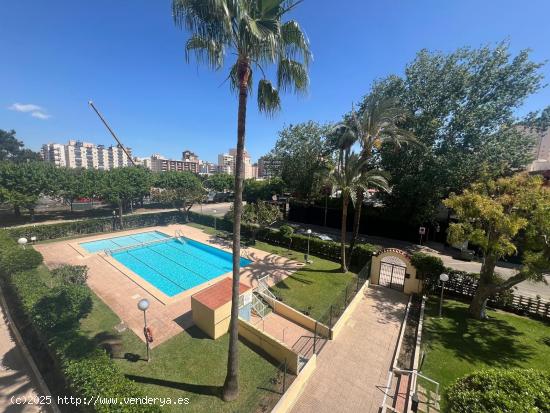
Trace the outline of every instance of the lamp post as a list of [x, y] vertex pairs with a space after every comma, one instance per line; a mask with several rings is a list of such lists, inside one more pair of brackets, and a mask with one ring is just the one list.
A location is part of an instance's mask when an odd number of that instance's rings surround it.
[[214, 209], [212, 211], [214, 215], [214, 221], [215, 227], [215, 231], [217, 231], [217, 218], [215, 214], [218, 212], [216, 211], [218, 210]]
[[307, 229], [308, 238], [307, 247], [306, 263], [311, 263], [313, 262], [309, 259], [310, 251], [310, 237], [312, 232], [311, 229]]
[[25, 249], [25, 245], [26, 245], [28, 241], [27, 238], [23, 237], [22, 237], [18, 239], [17, 243], [24, 249]]
[[441, 273], [439, 278], [441, 282], [441, 293], [440, 297], [439, 314], [440, 319], [442, 316], [442, 311], [443, 299], [444, 289], [445, 281], [446, 283], [449, 279], [449, 275], [445, 273]]
[[112, 212], [112, 230], [115, 231], [116, 229], [116, 212], [114, 209]]
[[150, 360], [150, 345], [147, 333], [147, 325], [146, 312], [150, 305], [148, 300], [146, 299], [142, 299], [138, 302], [138, 306], [137, 304], [139, 310], [143, 311], [144, 319], [144, 332], [146, 343], [147, 358], [147, 362], [151, 361]]

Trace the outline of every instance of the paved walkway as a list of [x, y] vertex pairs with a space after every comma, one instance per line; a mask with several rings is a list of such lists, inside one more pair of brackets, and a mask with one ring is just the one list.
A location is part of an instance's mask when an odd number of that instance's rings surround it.
[[383, 399], [383, 393], [405, 310], [408, 297], [399, 292], [382, 287], [375, 286], [367, 289], [364, 297], [348, 321], [340, 335], [333, 341], [329, 341], [318, 356], [317, 367], [292, 411], [294, 413], [316, 413], [377, 412]]
[[0, 411], [12, 413], [31, 413], [43, 411], [35, 405], [16, 405], [11, 403], [10, 400], [13, 396], [22, 398], [33, 399], [39, 394], [35, 381], [31, 379], [32, 375], [31, 370], [21, 351], [15, 343], [2, 308], [0, 305]]

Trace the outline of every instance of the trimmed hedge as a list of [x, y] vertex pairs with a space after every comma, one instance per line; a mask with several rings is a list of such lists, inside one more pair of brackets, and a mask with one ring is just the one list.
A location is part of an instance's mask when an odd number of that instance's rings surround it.
[[[104, 351], [97, 348], [92, 340], [79, 333], [76, 321], [91, 308], [90, 292], [87, 286], [74, 284], [63, 285], [63, 279], [58, 280], [61, 286], [50, 288], [39, 275], [37, 269], [28, 269], [29, 265], [20, 265], [27, 270], [21, 271], [13, 264], [9, 268], [0, 267], [11, 304], [24, 336], [38, 353], [36, 358], [54, 382], [55, 389], [68, 388], [74, 396], [92, 398], [99, 397], [113, 397], [122, 400], [126, 397], [143, 397], [144, 395], [136, 384], [125, 377]], [[151, 412], [160, 412], [160, 407], [153, 405], [98, 405], [92, 406], [79, 406], [78, 411], [107, 413], [114, 412], [132, 413]], [[13, 249], [38, 253], [31, 248], [22, 249], [0, 229], [0, 262], [4, 262], [10, 255]], [[48, 308], [48, 314], [44, 313], [42, 306]]]
[[[29, 238], [35, 235], [39, 241], [68, 237], [78, 235], [82, 235], [106, 232], [112, 232], [112, 218], [98, 218], [67, 222], [63, 222], [55, 224], [30, 225], [19, 227], [13, 227], [5, 229], [11, 238], [16, 239], [23, 237]], [[168, 212], [128, 215], [123, 217], [124, 230], [153, 226], [165, 225], [184, 222], [183, 214], [177, 211], [170, 211]]]
[[[112, 222], [110, 218], [101, 218], [55, 224], [48, 224], [10, 228], [6, 230], [12, 239], [23, 237], [37, 236], [38, 240], [43, 240], [61, 238], [72, 236], [104, 232], [112, 232]], [[224, 231], [232, 232], [234, 223], [225, 219], [190, 211], [185, 214], [177, 211], [124, 216], [124, 229], [131, 229], [152, 226], [159, 226], [190, 221]], [[258, 226], [247, 224], [241, 224], [241, 234], [246, 237], [254, 237], [259, 240], [278, 245], [288, 246], [288, 237], [283, 236], [279, 231], [265, 228], [260, 230]], [[311, 237], [310, 242], [310, 253], [334, 261], [340, 261], [340, 244], [333, 241], [325, 241]], [[354, 249], [351, 259], [351, 267], [358, 272], [370, 259], [376, 249], [372, 244], [358, 244]], [[306, 254], [308, 236], [299, 234], [292, 234], [292, 248]]]
[[523, 412], [547, 412], [550, 405], [550, 373], [531, 369], [493, 369], [477, 371], [459, 379], [447, 389], [446, 396], [450, 413], [469, 413], [473, 412], [480, 413]]

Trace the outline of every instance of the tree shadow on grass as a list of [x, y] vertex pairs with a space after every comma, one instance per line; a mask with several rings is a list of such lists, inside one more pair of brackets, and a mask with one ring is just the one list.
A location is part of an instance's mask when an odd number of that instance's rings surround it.
[[[520, 342], [519, 338], [525, 334], [504, 320], [493, 318], [482, 321], [469, 318], [467, 308], [452, 303], [444, 306], [442, 319], [432, 318], [430, 323], [425, 326], [425, 336], [428, 343], [438, 343], [452, 353], [454, 357], [473, 363], [483, 363], [492, 367], [519, 367], [525, 361], [531, 358], [534, 354], [531, 347]], [[430, 303], [431, 316], [435, 315], [436, 303]]]
[[222, 387], [218, 386], [188, 383], [171, 381], [152, 377], [136, 376], [137, 375], [126, 374], [125, 376], [129, 379], [135, 382], [154, 385], [163, 387], [167, 387], [188, 392], [201, 395], [207, 395], [221, 398], [222, 394]]

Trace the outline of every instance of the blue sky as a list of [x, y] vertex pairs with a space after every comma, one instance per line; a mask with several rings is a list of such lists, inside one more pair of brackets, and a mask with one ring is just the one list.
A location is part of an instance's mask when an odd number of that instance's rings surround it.
[[[5, 0], [0, 7], [3, 22], [0, 26], [0, 129], [14, 129], [33, 150], [48, 142], [64, 142], [73, 138], [111, 145], [112, 139], [86, 103], [92, 98], [125, 144], [132, 146], [137, 155], [146, 156], [154, 152], [179, 158], [183, 149], [195, 150], [202, 159], [216, 161], [217, 154], [233, 146], [236, 139], [236, 118], [237, 102], [226, 84], [221, 85], [227, 74], [226, 70], [212, 72], [207, 68], [185, 63], [183, 46], [187, 35], [173, 26], [169, 0], [103, 0], [85, 1], [63, 0]], [[247, 147], [255, 160], [274, 145], [278, 131], [286, 125], [311, 119], [323, 122], [336, 120], [367, 92], [372, 81], [392, 73], [400, 74], [421, 48], [448, 52], [465, 45], [476, 47], [509, 39], [513, 51], [531, 47], [534, 61], [550, 60], [550, 2], [546, 0], [369, 0], [305, 0], [294, 14], [308, 34], [314, 55], [309, 93], [306, 97], [283, 96], [283, 110], [272, 120], [257, 112], [253, 96], [248, 112]], [[550, 88], [546, 87], [527, 101], [518, 115], [550, 105]], [[542, 70], [550, 82], [550, 64]], [[15, 103], [38, 106], [20, 106], [13, 110]]]

